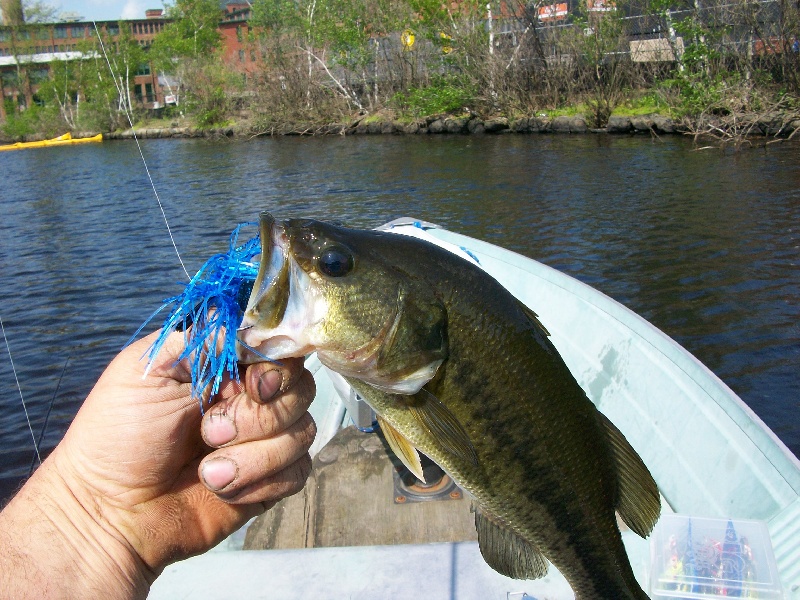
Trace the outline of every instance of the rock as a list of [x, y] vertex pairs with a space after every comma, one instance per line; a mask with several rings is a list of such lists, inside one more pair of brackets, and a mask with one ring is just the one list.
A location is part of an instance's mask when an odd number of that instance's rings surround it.
[[653, 126], [657, 133], [661, 133], [670, 134], [676, 132], [676, 127], [674, 122], [671, 118], [660, 115], [653, 115], [652, 120]]
[[532, 131], [537, 131], [541, 133], [548, 133], [552, 131], [552, 120], [546, 117], [535, 117], [529, 121]]
[[484, 122], [480, 119], [474, 118], [469, 121], [468, 126], [468, 130], [470, 134], [480, 135], [485, 133], [485, 127]]
[[775, 136], [784, 133], [784, 121], [781, 115], [770, 114], [759, 117], [756, 125], [765, 136]]
[[492, 118], [484, 121], [484, 129], [486, 133], [496, 133], [500, 132], [509, 128], [509, 123], [507, 118], [503, 117], [498, 117], [496, 118]]
[[527, 133], [531, 132], [530, 124], [530, 120], [526, 117], [521, 117], [523, 118], [514, 119], [509, 122], [509, 128], [512, 132], [517, 133]]
[[653, 121], [651, 115], [638, 115], [640, 116], [631, 117], [630, 120], [631, 125], [635, 132], [641, 133], [642, 132], [651, 132], [653, 129]]
[[570, 119], [569, 128], [570, 133], [585, 133], [588, 131], [588, 127], [584, 118], [580, 116], [575, 116]]
[[454, 118], [445, 118], [444, 125], [445, 129], [447, 133], [458, 134], [466, 133], [468, 130], [467, 128], [469, 119], [465, 118]]
[[446, 128], [444, 119], [436, 119], [429, 124], [427, 129], [429, 133], [436, 134], [440, 134], [445, 132]]
[[555, 133], [570, 133], [571, 129], [571, 123], [572, 117], [566, 116], [558, 116], [551, 121], [551, 131]]
[[631, 119], [628, 117], [611, 115], [609, 118], [606, 129], [609, 133], [617, 134], [624, 133], [629, 133], [633, 131], [633, 127], [631, 123]]
[[415, 121], [416, 122], [409, 123], [401, 127], [402, 132], [408, 134], [415, 134], [420, 132], [420, 123]]

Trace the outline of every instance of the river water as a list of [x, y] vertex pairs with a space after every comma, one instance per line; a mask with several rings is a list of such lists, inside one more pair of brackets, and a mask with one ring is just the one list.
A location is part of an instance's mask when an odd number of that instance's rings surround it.
[[[371, 228], [399, 216], [413, 216], [514, 250], [579, 278], [633, 309], [687, 348], [735, 390], [797, 455], [800, 450], [800, 144], [791, 142], [734, 154], [693, 150], [688, 140], [595, 136], [394, 136], [263, 139], [246, 141], [150, 140], [140, 143], [186, 266], [192, 274], [214, 252], [226, 250], [230, 230], [267, 208], [277, 216], [312, 216]], [[96, 378], [141, 322], [185, 281], [135, 143], [111, 142], [94, 145], [0, 153], [0, 312], [35, 435], [46, 452], [58, 442]], [[5, 348], [0, 353], [0, 497], [27, 475], [32, 462], [33, 444]]]

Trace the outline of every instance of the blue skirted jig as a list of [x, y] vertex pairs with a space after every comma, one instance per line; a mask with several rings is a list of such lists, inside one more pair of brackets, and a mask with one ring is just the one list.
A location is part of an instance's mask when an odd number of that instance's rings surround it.
[[[261, 241], [258, 235], [239, 246], [239, 235], [242, 228], [257, 223], [242, 223], [232, 232], [228, 252], [212, 256], [189, 282], [181, 294], [166, 299], [158, 310], [153, 313], [136, 333], [133, 338], [159, 313], [166, 308], [173, 307], [163, 324], [162, 332], [145, 355], [149, 360], [147, 372], [169, 335], [175, 330], [184, 332], [185, 349], [178, 360], [188, 359], [191, 368], [192, 386], [192, 395], [200, 401], [202, 411], [202, 394], [211, 383], [211, 396], [217, 393], [223, 376], [226, 371], [233, 379], [238, 380], [237, 352], [237, 331], [241, 323], [248, 298], [259, 269], [259, 264], [253, 260], [261, 253]], [[248, 347], [251, 352], [259, 353]]]

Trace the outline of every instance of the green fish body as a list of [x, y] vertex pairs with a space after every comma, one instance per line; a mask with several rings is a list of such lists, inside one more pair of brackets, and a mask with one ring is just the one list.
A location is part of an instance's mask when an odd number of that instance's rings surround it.
[[316, 351], [321, 363], [342, 374], [374, 410], [394, 452], [421, 478], [417, 449], [435, 461], [474, 499], [479, 546], [489, 566], [510, 577], [526, 579], [544, 576], [548, 559], [565, 576], [579, 599], [647, 599], [635, 580], [616, 523], [615, 510], [638, 535], [648, 536], [660, 514], [658, 488], [642, 461], [615, 426], [594, 407], [570, 373], [535, 314], [480, 268], [434, 245], [415, 238], [382, 232], [350, 229], [312, 220], [289, 220], [280, 225], [264, 213], [261, 224], [261, 269], [248, 304], [240, 335], [243, 342], [274, 359]]

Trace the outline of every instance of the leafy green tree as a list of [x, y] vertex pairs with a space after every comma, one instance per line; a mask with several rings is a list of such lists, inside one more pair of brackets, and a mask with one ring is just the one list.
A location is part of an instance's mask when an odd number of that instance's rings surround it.
[[166, 16], [171, 20], [155, 38], [150, 51], [155, 61], [159, 62], [163, 70], [169, 70], [175, 60], [184, 58], [199, 59], [214, 53], [220, 47], [221, 37], [218, 27], [222, 15], [218, 0], [177, 0], [174, 4], [167, 6]]
[[178, 83], [173, 91], [177, 93], [180, 103], [185, 104], [194, 114], [199, 126], [209, 126], [224, 121], [230, 108], [230, 93], [234, 84], [231, 74], [224, 69], [218, 50], [221, 45], [221, 35], [218, 28], [222, 15], [218, 0], [178, 0], [167, 8], [167, 17], [172, 20], [155, 38], [150, 50], [152, 60], [157, 70], [175, 76]]

